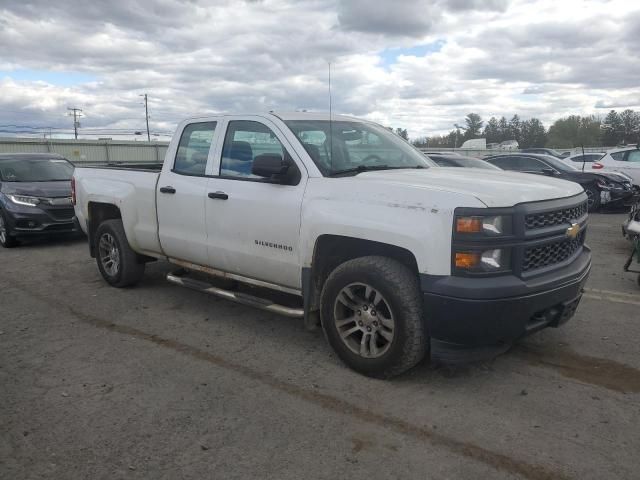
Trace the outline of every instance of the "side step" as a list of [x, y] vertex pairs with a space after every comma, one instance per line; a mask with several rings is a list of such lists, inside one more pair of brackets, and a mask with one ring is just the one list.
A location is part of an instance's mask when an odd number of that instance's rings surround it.
[[214, 295], [229, 300], [285, 316], [295, 318], [304, 318], [304, 311], [302, 308], [293, 308], [274, 303], [272, 301], [247, 294], [219, 288], [208, 283], [183, 276], [174, 273], [170, 273], [165, 277], [169, 282], [195, 290]]

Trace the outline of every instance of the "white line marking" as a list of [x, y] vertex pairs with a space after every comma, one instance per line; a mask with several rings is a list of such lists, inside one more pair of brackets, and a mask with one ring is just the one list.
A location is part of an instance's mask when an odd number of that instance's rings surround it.
[[602, 296], [586, 293], [582, 296], [589, 299], [602, 300], [606, 300], [615, 303], [619, 303], [633, 305], [640, 305], [640, 301], [635, 301], [618, 298], [606, 296]]
[[604, 290], [592, 288], [585, 288], [585, 291], [588, 292], [600, 294], [606, 294], [618, 296], [629, 297], [636, 299], [640, 299], [640, 294], [636, 294], [616, 291]]

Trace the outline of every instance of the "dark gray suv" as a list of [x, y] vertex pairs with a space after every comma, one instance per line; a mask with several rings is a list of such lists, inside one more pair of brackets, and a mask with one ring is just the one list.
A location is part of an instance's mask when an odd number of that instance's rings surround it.
[[58, 154], [24, 154], [0, 154], [0, 245], [6, 248], [16, 246], [20, 237], [36, 235], [79, 232], [79, 229], [74, 219], [74, 209], [71, 199], [71, 179], [74, 168], [73, 164]]

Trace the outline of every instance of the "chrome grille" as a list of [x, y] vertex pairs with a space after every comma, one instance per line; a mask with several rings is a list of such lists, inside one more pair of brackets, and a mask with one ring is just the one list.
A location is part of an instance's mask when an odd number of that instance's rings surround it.
[[559, 225], [566, 223], [573, 223], [578, 219], [584, 216], [587, 212], [587, 201], [577, 206], [548, 212], [530, 214], [525, 216], [525, 226], [527, 230], [535, 229]]
[[526, 249], [524, 255], [522, 270], [524, 272], [560, 263], [572, 257], [583, 245], [585, 238], [585, 231], [581, 231], [575, 239], [568, 239]]

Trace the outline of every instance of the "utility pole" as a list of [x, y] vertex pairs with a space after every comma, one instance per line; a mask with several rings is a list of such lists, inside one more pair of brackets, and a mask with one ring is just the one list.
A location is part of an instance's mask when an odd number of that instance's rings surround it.
[[149, 122], [148, 105], [148, 96], [146, 93], [143, 95], [139, 95], [143, 97], [144, 97], [145, 114], [146, 120], [146, 126], [148, 141], [150, 142]]
[[82, 116], [81, 114], [82, 110], [78, 108], [73, 107], [69, 107], [66, 109], [73, 112], [67, 115], [73, 115], [74, 121], [74, 132], [75, 138], [77, 141], [78, 135], [78, 127], [80, 126], [80, 122], [77, 120]]

